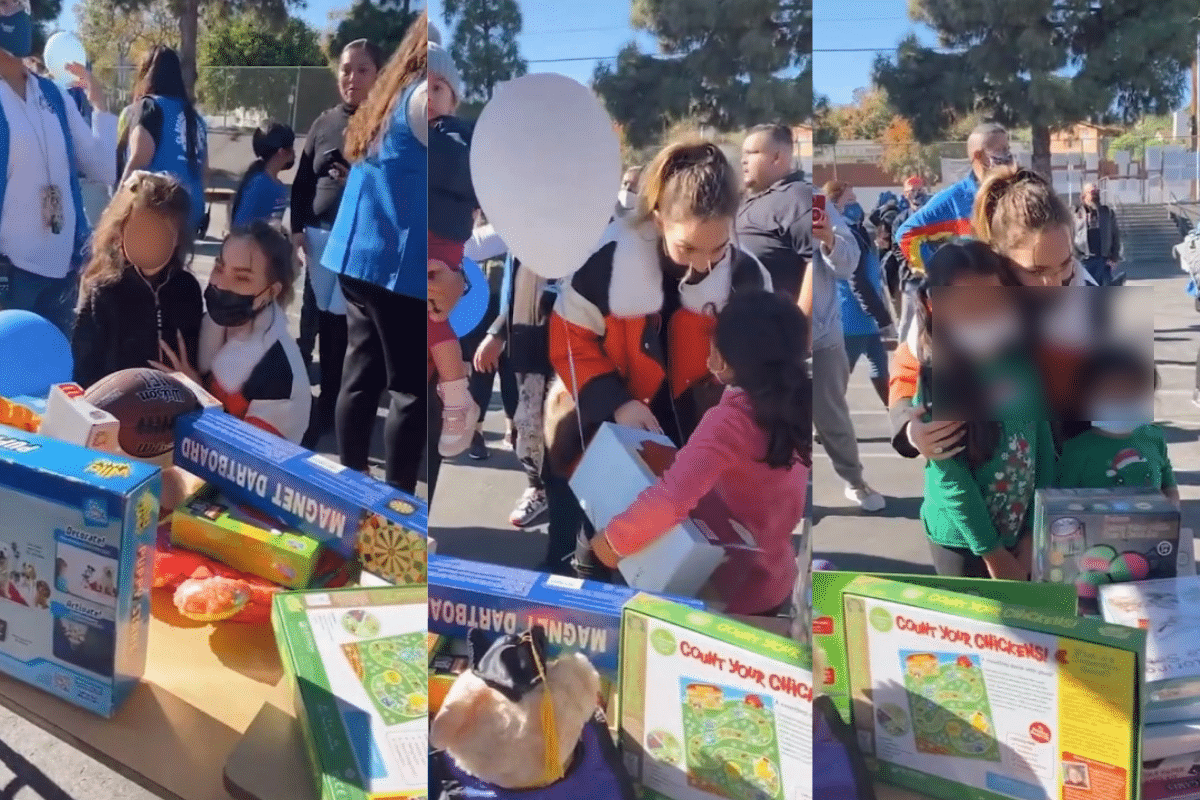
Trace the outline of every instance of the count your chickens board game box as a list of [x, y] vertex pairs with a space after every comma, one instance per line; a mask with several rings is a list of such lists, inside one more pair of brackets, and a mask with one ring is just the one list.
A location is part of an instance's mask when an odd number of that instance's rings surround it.
[[807, 653], [797, 642], [721, 616], [642, 593], [627, 604], [623, 617], [620, 689], [620, 737], [628, 766], [647, 800], [812, 800], [812, 672]]
[[1174, 722], [1200, 718], [1200, 578], [1192, 576], [1107, 585], [1100, 587], [1100, 605], [1103, 618], [1108, 622], [1146, 630], [1145, 673], [1145, 721], [1149, 723]]
[[284, 668], [293, 688], [297, 714], [320, 800], [424, 800], [427, 796], [428, 708], [428, 634], [426, 628], [427, 593], [424, 586], [392, 586], [281, 593], [273, 598], [272, 621]]
[[426, 580], [427, 505], [416, 498], [222, 412], [209, 410], [182, 416], [176, 423], [175, 465], [213, 485], [230, 500], [252, 506], [349, 557], [359, 552], [365, 570], [397, 584], [424, 584]]
[[149, 465], [9, 428], [0, 430], [0, 670], [98, 714], [110, 717], [140, 679], [144, 668], [150, 610], [150, 589], [161, 486], [160, 470]]
[[853, 724], [862, 750], [882, 780], [943, 800], [1136, 800], [1140, 766], [1140, 661], [1144, 632], [1095, 619], [1061, 615], [932, 588], [860, 576], [842, 591]]

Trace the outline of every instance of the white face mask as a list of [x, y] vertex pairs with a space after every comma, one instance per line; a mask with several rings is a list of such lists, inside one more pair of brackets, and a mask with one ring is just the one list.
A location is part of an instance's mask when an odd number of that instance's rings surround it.
[[618, 205], [623, 209], [627, 211], [632, 210], [636, 207], [637, 201], [637, 195], [629, 190], [623, 189], [618, 192]]
[[1151, 422], [1145, 404], [1122, 402], [1098, 402], [1091, 408], [1092, 425], [1099, 430], [1116, 435], [1128, 435], [1138, 428]]
[[967, 355], [977, 357], [987, 357], [996, 355], [1015, 342], [1020, 332], [1016, 317], [1012, 315], [1003, 315], [972, 323], [956, 325], [948, 331], [955, 344]]

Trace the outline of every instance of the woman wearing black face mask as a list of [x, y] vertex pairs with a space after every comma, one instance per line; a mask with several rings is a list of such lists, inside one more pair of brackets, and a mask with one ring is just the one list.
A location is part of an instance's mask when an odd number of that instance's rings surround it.
[[294, 142], [295, 134], [289, 126], [276, 122], [266, 122], [253, 133], [253, 149], [257, 159], [246, 171], [236, 191], [232, 205], [232, 228], [246, 227], [255, 220], [281, 222], [284, 214], [288, 207], [289, 193], [288, 188], [278, 177], [280, 172], [291, 169], [295, 162]]

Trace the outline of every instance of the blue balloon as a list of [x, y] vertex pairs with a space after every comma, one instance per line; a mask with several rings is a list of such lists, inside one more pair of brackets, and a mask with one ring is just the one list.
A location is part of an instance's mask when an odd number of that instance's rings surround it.
[[454, 332], [460, 338], [469, 334], [477, 328], [487, 313], [490, 296], [490, 288], [487, 278], [479, 266], [467, 257], [462, 260], [462, 269], [469, 286], [468, 290], [451, 311], [449, 321]]
[[40, 315], [26, 310], [0, 310], [0, 397], [11, 398], [26, 396], [41, 398], [48, 396], [51, 386], [73, 380], [73, 357], [69, 340], [56, 326]]

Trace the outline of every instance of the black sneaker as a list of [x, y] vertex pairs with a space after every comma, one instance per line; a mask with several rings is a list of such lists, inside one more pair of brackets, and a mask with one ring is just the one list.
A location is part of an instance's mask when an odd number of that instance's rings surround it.
[[481, 432], [477, 431], [474, 436], [467, 452], [470, 459], [475, 460], [487, 460], [490, 456], [490, 452], [487, 446], [484, 438]]

